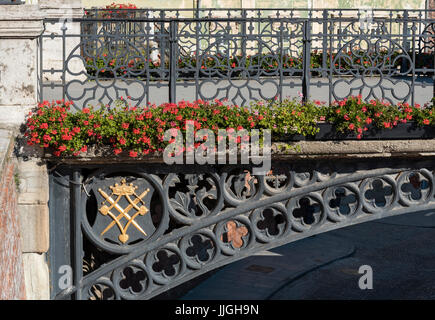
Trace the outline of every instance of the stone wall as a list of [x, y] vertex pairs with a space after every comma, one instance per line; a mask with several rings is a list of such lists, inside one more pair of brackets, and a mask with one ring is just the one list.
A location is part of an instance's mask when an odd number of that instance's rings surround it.
[[[38, 63], [38, 38], [44, 30], [43, 20], [45, 11], [37, 5], [1, 5], [0, 10], [0, 129], [0, 163], [4, 163], [0, 185], [1, 190], [0, 219], [0, 299], [49, 299], [49, 273], [46, 255], [49, 247], [48, 198], [48, 179], [46, 166], [19, 145], [18, 129], [24, 122], [26, 114], [37, 105]], [[16, 142], [7, 144], [8, 148], [2, 146], [3, 136]], [[7, 157], [1, 153], [8, 149]], [[23, 155], [16, 158], [17, 154]], [[18, 151], [12, 154], [12, 150]]]
[[35, 5], [2, 5], [0, 12], [0, 105], [1, 109], [0, 116], [0, 125], [9, 127], [18, 126], [24, 121], [24, 118], [30, 109], [36, 106], [37, 98], [37, 38], [41, 33], [43, 29], [43, 25], [41, 16], [39, 12], [39, 7]]
[[49, 184], [46, 166], [36, 158], [19, 157], [17, 160], [17, 177], [19, 181], [19, 186], [18, 205], [22, 243], [23, 261], [25, 269], [26, 293], [27, 299], [35, 300], [50, 299], [49, 282], [49, 272], [46, 255], [49, 249], [49, 216], [48, 199], [49, 195], [48, 188]]
[[11, 132], [7, 130], [0, 130], [0, 300], [11, 299], [25, 299], [24, 272], [22, 258], [22, 246], [21, 242], [19, 218], [17, 184], [16, 173], [16, 163], [12, 157], [13, 138]]

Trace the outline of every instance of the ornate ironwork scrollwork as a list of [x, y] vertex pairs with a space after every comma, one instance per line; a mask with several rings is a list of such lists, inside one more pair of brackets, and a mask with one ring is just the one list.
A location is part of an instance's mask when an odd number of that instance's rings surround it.
[[[105, 252], [112, 254], [105, 258], [104, 263], [86, 263], [87, 270], [80, 289], [83, 298], [96, 299], [140, 299], [152, 297], [164, 291], [166, 287], [176, 285], [214, 268], [261, 250], [336, 228], [410, 211], [435, 209], [433, 168], [427, 163], [414, 163], [412, 168], [404, 167], [399, 163], [382, 169], [381, 164], [367, 161], [356, 163], [332, 163], [325, 161], [314, 163], [273, 163], [271, 172], [266, 176], [252, 176], [250, 168], [225, 167], [197, 172], [173, 173], [166, 167], [158, 170], [158, 175], [150, 175], [145, 168], [135, 172], [100, 170], [89, 174], [85, 187], [89, 192], [90, 198], [83, 190], [84, 210], [83, 233], [96, 256]], [[131, 224], [129, 228], [117, 226], [115, 220], [122, 218]], [[132, 225], [134, 220], [143, 229], [144, 233]], [[118, 197], [131, 196], [124, 204]], [[127, 213], [131, 218], [125, 216], [128, 204], [132, 207]], [[125, 242], [119, 236], [129, 234]], [[143, 215], [133, 215], [138, 212], [148, 212]], [[337, 171], [331, 171], [336, 166], [341, 169]]]

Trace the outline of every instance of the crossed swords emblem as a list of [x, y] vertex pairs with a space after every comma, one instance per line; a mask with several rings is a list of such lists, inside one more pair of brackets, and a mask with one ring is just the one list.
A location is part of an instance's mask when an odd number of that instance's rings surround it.
[[[138, 215], [144, 215], [149, 211], [147, 207], [143, 205], [139, 208], [138, 203], [141, 202], [145, 204], [142, 199], [147, 195], [150, 189], [146, 189], [141, 195], [136, 195], [135, 191], [138, 187], [132, 185], [134, 184], [127, 185], [125, 179], [122, 179], [121, 185], [115, 184], [114, 186], [110, 186], [112, 193], [110, 196], [100, 188], [98, 190], [99, 192], [110, 205], [111, 206], [104, 205], [99, 208], [100, 213], [105, 216], [109, 215], [113, 220], [102, 232], [101, 237], [115, 225], [117, 225], [121, 233], [118, 238], [122, 243], [126, 243], [130, 237], [127, 233], [128, 228], [132, 225], [143, 234], [147, 236], [145, 232], [135, 220]], [[126, 208], [122, 208], [118, 203], [123, 197], [126, 198], [129, 204]], [[127, 223], [123, 226], [120, 221], [124, 217], [127, 219]], [[111, 211], [114, 207], [120, 214], [116, 216]], [[130, 210], [134, 208], [136, 210], [135, 214], [131, 216], [129, 214]], [[116, 195], [118, 197], [113, 201], [112, 195]], [[136, 197], [133, 201], [129, 196], [134, 196]]]

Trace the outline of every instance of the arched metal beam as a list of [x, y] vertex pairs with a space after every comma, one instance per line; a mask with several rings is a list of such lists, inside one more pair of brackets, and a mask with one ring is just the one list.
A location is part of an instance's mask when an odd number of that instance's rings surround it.
[[[96, 292], [101, 296], [103, 291], [108, 298], [129, 299], [148, 299], [209, 271], [257, 253], [314, 235], [357, 224], [401, 214], [435, 209], [433, 167], [430, 161], [394, 162], [371, 160], [356, 161], [278, 162], [273, 163], [273, 169], [268, 176], [253, 176], [247, 167], [219, 167], [187, 168], [179, 172], [171, 167], [129, 166], [106, 168], [84, 174], [86, 178], [82, 186], [79, 182], [73, 188], [81, 191], [80, 208], [83, 237], [88, 240], [90, 246], [117, 256], [95, 265], [79, 282], [79, 287], [61, 292], [56, 298], [67, 297], [79, 289], [81, 298], [95, 298]], [[122, 204], [118, 198], [129, 194], [129, 200]], [[93, 196], [98, 199], [94, 207], [88, 206]], [[134, 205], [136, 210], [151, 213], [141, 215], [135, 214]], [[159, 218], [150, 215], [159, 210]], [[98, 198], [98, 193], [104, 194], [104, 198]], [[145, 196], [144, 190], [148, 190], [149, 197]], [[105, 215], [110, 209], [112, 216]]]

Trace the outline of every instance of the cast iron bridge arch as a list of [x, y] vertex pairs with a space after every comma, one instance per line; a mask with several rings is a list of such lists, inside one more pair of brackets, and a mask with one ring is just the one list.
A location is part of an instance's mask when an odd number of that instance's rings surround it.
[[[434, 158], [407, 159], [403, 158], [365, 159], [355, 158], [336, 160], [272, 160], [272, 170], [265, 176], [251, 175], [252, 168], [237, 166], [171, 166], [140, 161], [102, 166], [96, 162], [59, 164], [52, 168], [50, 180], [51, 243], [52, 297], [58, 299], [148, 299], [211, 270], [261, 251], [331, 230], [390, 216], [427, 210], [435, 210], [434, 185]], [[56, 272], [64, 265], [73, 266], [73, 287], [58, 286], [65, 274]]]

